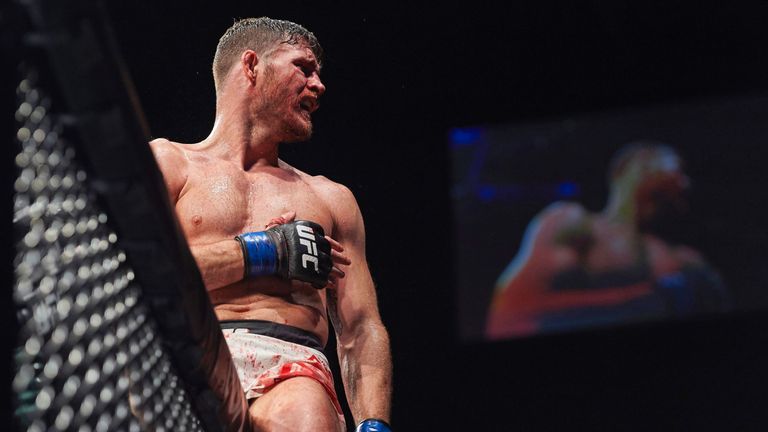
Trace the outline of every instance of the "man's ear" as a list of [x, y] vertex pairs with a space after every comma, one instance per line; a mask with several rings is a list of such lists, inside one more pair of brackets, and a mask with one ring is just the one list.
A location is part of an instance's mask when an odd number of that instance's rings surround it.
[[246, 50], [241, 54], [240, 63], [242, 72], [251, 84], [255, 83], [257, 72], [257, 65], [259, 61], [258, 55], [255, 51], [251, 50]]

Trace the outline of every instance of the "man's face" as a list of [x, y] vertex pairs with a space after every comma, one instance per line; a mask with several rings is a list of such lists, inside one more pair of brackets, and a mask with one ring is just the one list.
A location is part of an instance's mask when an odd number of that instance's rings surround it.
[[311, 115], [319, 106], [319, 98], [326, 90], [319, 76], [319, 64], [311, 49], [304, 44], [294, 45], [283, 43], [265, 57], [259, 87], [260, 100], [256, 109], [257, 116], [273, 123], [281, 137], [280, 141], [285, 142], [305, 141], [311, 137], [312, 131]]
[[643, 160], [636, 162], [641, 164], [641, 178], [637, 186], [636, 194], [638, 217], [641, 226], [657, 225], [677, 222], [688, 213], [687, 193], [691, 182], [683, 169], [682, 161], [678, 155], [669, 151], [657, 151], [643, 156]]

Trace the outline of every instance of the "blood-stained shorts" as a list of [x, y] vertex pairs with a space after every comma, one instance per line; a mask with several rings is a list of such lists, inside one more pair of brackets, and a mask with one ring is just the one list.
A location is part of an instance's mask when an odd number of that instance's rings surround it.
[[344, 424], [344, 415], [335, 391], [333, 376], [319, 340], [312, 334], [294, 327], [266, 321], [223, 321], [221, 326], [247, 399], [259, 398], [280, 382], [293, 377], [308, 377], [314, 379], [324, 387], [336, 410], [342, 425]]

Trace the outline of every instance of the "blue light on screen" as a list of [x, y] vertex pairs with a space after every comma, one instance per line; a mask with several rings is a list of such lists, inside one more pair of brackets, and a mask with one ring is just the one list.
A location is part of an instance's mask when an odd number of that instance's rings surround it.
[[454, 128], [449, 133], [449, 138], [451, 143], [454, 147], [469, 146], [478, 142], [483, 132], [482, 128], [475, 127], [471, 128]]
[[571, 198], [577, 196], [579, 193], [579, 189], [578, 185], [574, 182], [563, 182], [558, 185], [558, 194], [560, 198]]

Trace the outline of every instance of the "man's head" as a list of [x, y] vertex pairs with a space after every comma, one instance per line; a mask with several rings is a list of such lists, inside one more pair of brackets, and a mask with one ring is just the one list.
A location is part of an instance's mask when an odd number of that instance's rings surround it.
[[232, 110], [245, 115], [246, 121], [267, 128], [270, 138], [281, 142], [294, 142], [307, 140], [312, 134], [311, 114], [319, 107], [318, 100], [326, 89], [319, 76], [321, 64], [322, 49], [314, 35], [300, 25], [287, 21], [263, 17], [242, 19], [231, 26], [220, 39], [213, 64], [213, 70], [217, 96], [217, 110]]
[[683, 162], [678, 152], [665, 143], [644, 140], [631, 142], [620, 148], [614, 155], [610, 163], [609, 178], [613, 193], [629, 194], [628, 198], [635, 200], [636, 219], [639, 226], [647, 228], [679, 220], [688, 210], [686, 194], [691, 183], [684, 171]]
[[242, 53], [246, 50], [252, 50], [261, 56], [267, 56], [281, 44], [297, 45], [303, 44], [311, 49], [320, 64], [322, 60], [323, 51], [315, 35], [299, 24], [284, 20], [278, 20], [265, 17], [249, 18], [237, 20], [220, 38], [213, 61], [213, 73], [215, 88], [219, 89], [224, 78], [232, 67], [239, 61]]

